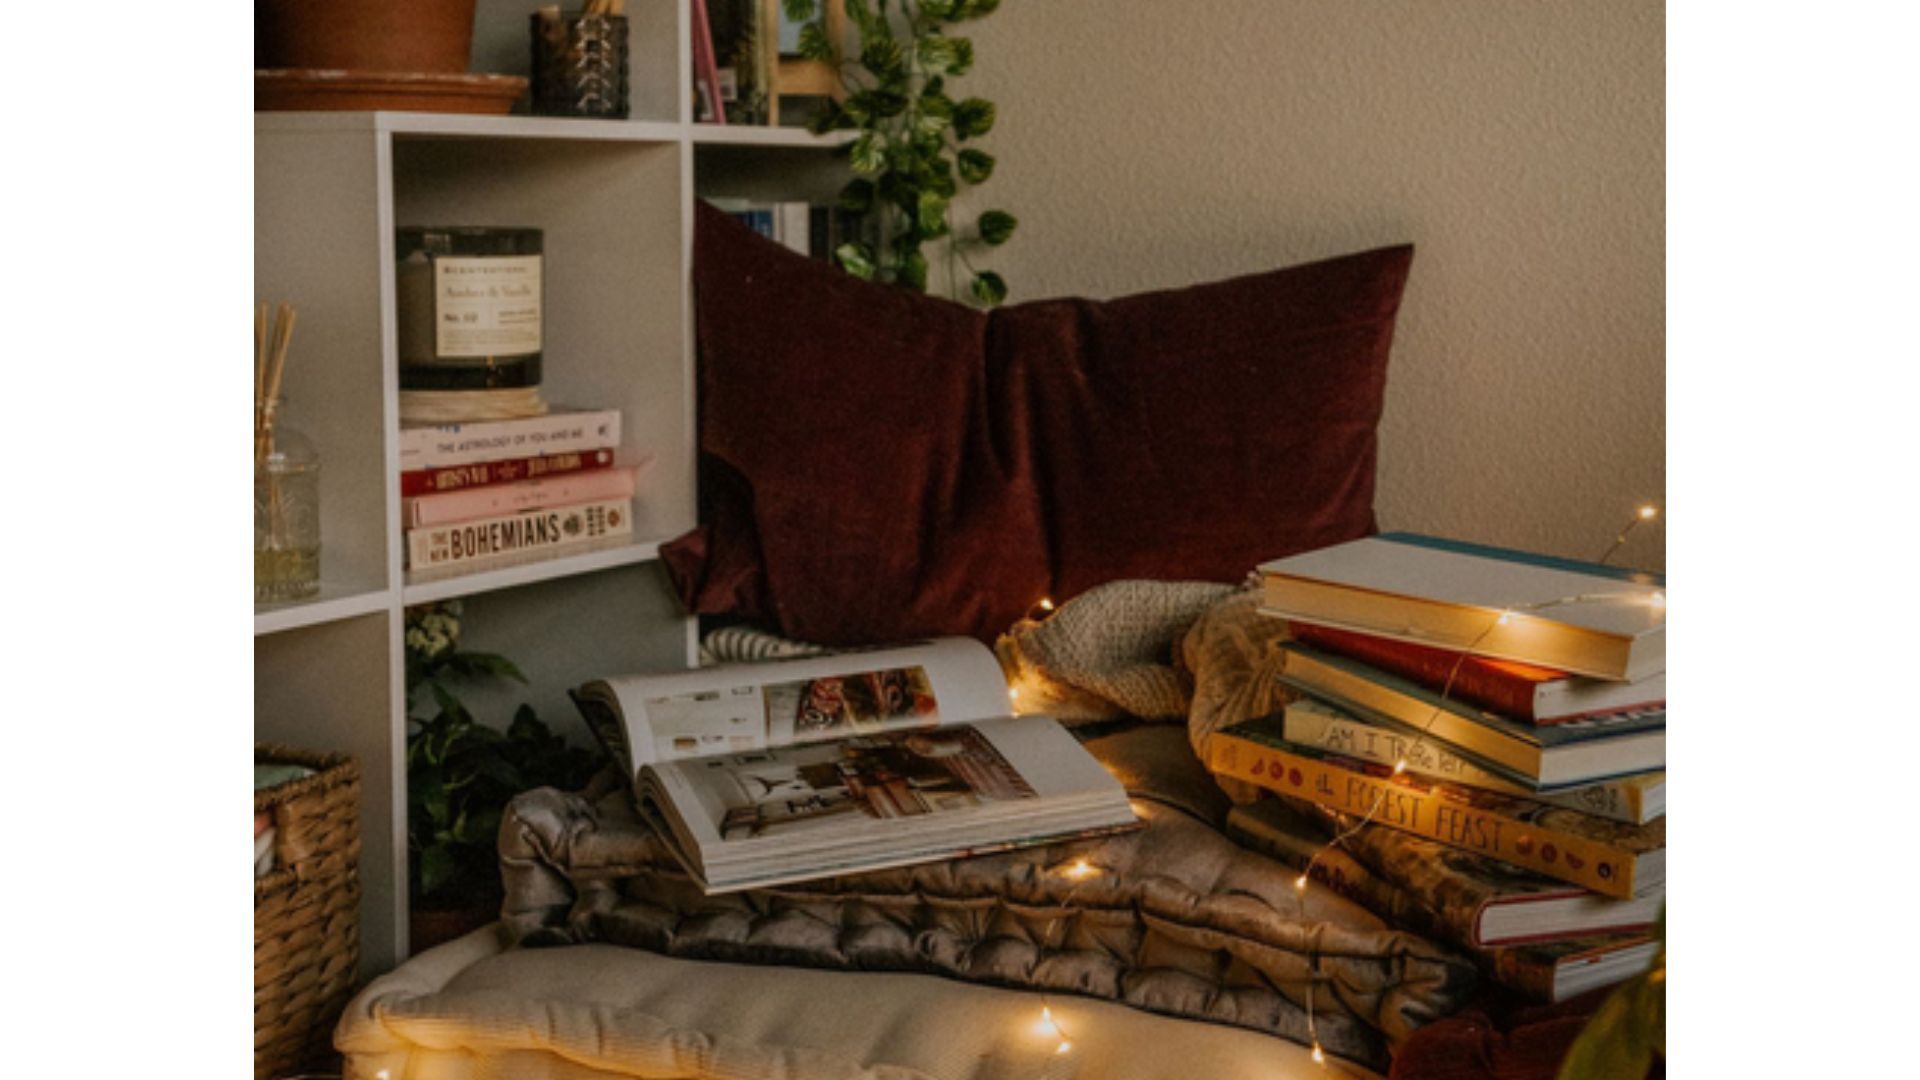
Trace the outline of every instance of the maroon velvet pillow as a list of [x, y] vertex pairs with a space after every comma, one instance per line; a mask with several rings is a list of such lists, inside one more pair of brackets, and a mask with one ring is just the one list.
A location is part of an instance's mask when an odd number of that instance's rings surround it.
[[1045, 595], [1061, 601], [1101, 582], [1127, 577], [1237, 581], [1259, 561], [1370, 534], [1376, 440], [1388, 348], [1413, 249], [1405, 245], [1227, 281], [1106, 301], [1046, 300], [985, 312], [861, 280], [791, 253], [703, 204], [697, 210], [694, 269], [700, 376], [702, 527], [662, 551], [671, 578], [690, 611], [761, 617], [796, 639], [848, 645], [956, 633], [991, 640]]

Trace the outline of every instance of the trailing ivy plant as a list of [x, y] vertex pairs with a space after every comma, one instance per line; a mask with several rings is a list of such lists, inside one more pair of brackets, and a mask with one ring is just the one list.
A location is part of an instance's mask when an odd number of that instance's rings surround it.
[[1007, 285], [999, 274], [975, 269], [968, 251], [1003, 244], [1014, 234], [1018, 219], [1002, 209], [984, 210], [971, 223], [955, 224], [952, 203], [961, 186], [983, 184], [995, 170], [994, 156], [968, 143], [990, 132], [997, 114], [993, 102], [977, 97], [952, 98], [948, 82], [970, 71], [975, 57], [971, 40], [952, 31], [997, 9], [1000, 0], [844, 0], [848, 21], [858, 34], [858, 56], [843, 57], [828, 32], [819, 0], [782, 0], [788, 19], [803, 23], [799, 49], [806, 58], [833, 64], [846, 93], [813, 124], [815, 131], [857, 131], [846, 152], [855, 177], [840, 193], [838, 206], [852, 216], [862, 238], [839, 246], [835, 262], [858, 277], [927, 290], [929, 244], [944, 244], [953, 289], [958, 290], [964, 264], [971, 296], [983, 306], [996, 306], [1007, 297]]

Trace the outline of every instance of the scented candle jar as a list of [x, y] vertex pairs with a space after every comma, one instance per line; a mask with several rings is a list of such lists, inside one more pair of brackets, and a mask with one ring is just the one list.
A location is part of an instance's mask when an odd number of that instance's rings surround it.
[[492, 390], [536, 387], [540, 385], [543, 341], [543, 235], [540, 229], [487, 227], [403, 227], [396, 231], [396, 303], [401, 390]]

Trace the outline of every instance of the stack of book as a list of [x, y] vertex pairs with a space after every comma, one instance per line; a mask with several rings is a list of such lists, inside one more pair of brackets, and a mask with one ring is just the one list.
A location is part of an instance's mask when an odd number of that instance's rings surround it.
[[400, 435], [402, 513], [409, 580], [420, 582], [586, 552], [627, 542], [632, 532], [633, 502], [640, 474], [651, 459], [632, 466], [615, 466], [614, 457], [621, 436], [619, 411], [554, 409], [541, 416], [521, 419], [433, 425], [403, 423]]
[[717, 208], [728, 213], [761, 235], [801, 255], [828, 260], [841, 244], [858, 238], [850, 215], [834, 206], [813, 205], [803, 201], [764, 201], [727, 197], [712, 197], [707, 200]]
[[[1292, 802], [1237, 812], [1235, 832], [1411, 929], [1443, 936], [1482, 956], [1497, 981], [1549, 1001], [1630, 976], [1644, 967], [1654, 948], [1647, 935], [1665, 898], [1664, 583], [1652, 575], [1419, 536], [1391, 533], [1262, 565], [1264, 612], [1289, 622], [1279, 678], [1294, 694], [1282, 713], [1228, 730], [1210, 750], [1214, 771], [1264, 786]], [[1324, 850], [1327, 837], [1351, 829], [1338, 850]]]

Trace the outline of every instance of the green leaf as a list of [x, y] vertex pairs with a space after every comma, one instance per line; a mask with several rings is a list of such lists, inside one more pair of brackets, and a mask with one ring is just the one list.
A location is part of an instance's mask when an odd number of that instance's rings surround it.
[[884, 80], [905, 75], [906, 70], [906, 57], [904, 51], [896, 40], [889, 37], [864, 40], [859, 62], [861, 66], [878, 78]]
[[831, 63], [835, 60], [835, 50], [824, 26], [817, 22], [808, 22], [801, 29], [799, 40], [799, 52], [802, 57], [811, 60]]
[[959, 0], [920, 0], [919, 7], [922, 15], [930, 19], [938, 20], [951, 18]]
[[1007, 212], [998, 210], [990, 210], [981, 214], [978, 223], [980, 238], [989, 245], [997, 246], [1004, 243], [1011, 238], [1018, 224], [1017, 218]]
[[924, 255], [919, 249], [915, 248], [907, 253], [903, 259], [900, 271], [900, 280], [920, 292], [925, 292], [927, 286], [928, 262]]
[[986, 134], [993, 127], [996, 117], [996, 108], [992, 102], [976, 97], [971, 97], [962, 101], [954, 108], [953, 121], [957, 136], [963, 140]]
[[935, 191], [927, 190], [919, 194], [916, 216], [918, 230], [921, 236], [929, 238], [947, 233], [946, 214], [949, 203], [947, 199]]
[[956, 57], [957, 51], [952, 41], [937, 34], [921, 38], [918, 43], [917, 54], [923, 66], [936, 71], [945, 71], [950, 68]]
[[872, 206], [875, 193], [875, 187], [872, 181], [865, 179], [855, 179], [843, 187], [838, 195], [837, 204], [838, 208], [849, 213], [858, 214], [867, 212]]
[[456, 878], [458, 866], [452, 851], [443, 846], [432, 846], [422, 850], [420, 861], [421, 893], [430, 897]]
[[803, 22], [813, 19], [817, 14], [815, 0], [783, 0], [782, 7], [788, 19], [793, 22]]
[[864, 280], [871, 280], [876, 274], [871, 252], [865, 245], [851, 242], [841, 245], [835, 252], [836, 261], [847, 273]]
[[867, 118], [862, 122], [870, 125], [872, 120], [892, 118], [905, 111], [908, 103], [907, 96], [894, 90], [870, 89], [855, 93], [846, 100], [845, 107], [848, 111]]
[[971, 291], [973, 296], [980, 301], [983, 306], [992, 307], [1004, 302], [1007, 295], [1007, 288], [1003, 278], [997, 273], [989, 271], [976, 274], [971, 283]]
[[999, 0], [958, 0], [953, 16], [955, 20], [977, 19], [992, 13], [999, 5]]
[[857, 137], [850, 149], [850, 165], [854, 172], [869, 175], [880, 172], [884, 166], [886, 146], [882, 138], [871, 130]]
[[974, 47], [970, 39], [962, 38], [951, 38], [954, 48], [954, 55], [947, 68], [948, 73], [955, 76], [965, 75], [972, 67], [974, 62]]
[[995, 159], [992, 155], [978, 149], [968, 148], [960, 151], [957, 156], [957, 166], [960, 177], [970, 184], [979, 184], [985, 182], [992, 174], [995, 164]]
[[954, 114], [954, 105], [950, 100], [940, 95], [919, 98], [912, 132], [917, 138], [938, 139], [952, 122]]

